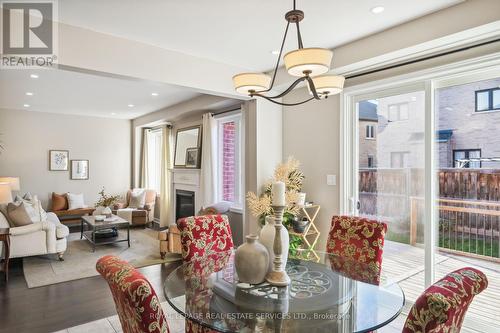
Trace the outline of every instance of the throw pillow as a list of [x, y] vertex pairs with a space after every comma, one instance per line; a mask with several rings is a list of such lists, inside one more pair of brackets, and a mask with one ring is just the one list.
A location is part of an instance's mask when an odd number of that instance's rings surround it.
[[57, 194], [53, 192], [52, 195], [52, 211], [57, 211], [68, 210], [68, 203], [66, 195], [64, 193], [63, 195]]
[[24, 203], [27, 212], [33, 222], [39, 222], [47, 220], [47, 214], [43, 208], [42, 209], [41, 201], [37, 199], [37, 196], [32, 196], [28, 193], [21, 198], [18, 194], [14, 201], [17, 204]]
[[14, 227], [18, 227], [28, 225], [33, 223], [25, 207], [23, 202], [22, 202], [18, 205], [15, 203], [9, 203], [7, 207], [7, 210], [9, 218]]
[[84, 202], [84, 199], [83, 194], [79, 194], [67, 193], [68, 204], [69, 210], [79, 209], [81, 208], [85, 208], [87, 207]]
[[145, 190], [139, 190], [135, 189], [137, 190], [132, 191], [130, 195], [129, 209], [130, 208], [141, 209], [145, 206], [146, 192]]

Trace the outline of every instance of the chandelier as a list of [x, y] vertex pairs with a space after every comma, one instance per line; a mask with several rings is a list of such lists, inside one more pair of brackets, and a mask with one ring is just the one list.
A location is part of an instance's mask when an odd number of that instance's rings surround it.
[[[288, 106], [293, 106], [303, 104], [314, 99], [319, 100], [328, 98], [328, 96], [340, 93], [342, 91], [345, 79], [343, 76], [326, 74], [330, 69], [333, 53], [331, 50], [322, 48], [304, 48], [300, 31], [299, 23], [304, 19], [304, 12], [296, 9], [296, 1], [293, 0], [293, 10], [286, 13], [285, 18], [287, 23], [276, 65], [272, 77], [263, 73], [241, 73], [233, 76], [233, 83], [237, 92], [252, 97], [260, 97], [279, 105]], [[286, 90], [274, 96], [270, 96], [266, 93], [270, 92], [273, 88], [281, 59], [290, 24], [295, 24], [297, 33], [298, 49], [292, 51], [285, 54], [283, 58], [287, 72], [292, 76], [298, 77]], [[292, 91], [297, 85], [305, 81], [311, 96], [305, 100], [294, 103], [281, 103], [278, 100]]]

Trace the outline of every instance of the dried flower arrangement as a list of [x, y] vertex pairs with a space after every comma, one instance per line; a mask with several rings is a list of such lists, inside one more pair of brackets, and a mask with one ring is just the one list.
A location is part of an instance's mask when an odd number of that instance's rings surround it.
[[305, 177], [300, 169], [300, 162], [293, 157], [289, 157], [285, 163], [278, 164], [274, 172], [273, 178], [269, 180], [265, 187], [264, 193], [260, 197], [252, 192], [248, 192], [246, 197], [248, 206], [253, 216], [258, 217], [261, 224], [263, 224], [266, 216], [274, 214], [271, 204], [272, 200], [271, 195], [271, 187], [274, 182], [281, 181], [285, 183], [286, 189], [285, 197], [286, 203], [284, 218], [284, 223], [285, 225], [290, 222], [291, 218], [297, 216], [300, 208], [296, 204], [298, 197], [298, 193], [302, 190], [303, 181]]
[[109, 207], [117, 203], [121, 199], [120, 195], [111, 196], [113, 195], [107, 195], [105, 192], [105, 188], [103, 187], [101, 191], [99, 193], [100, 197], [98, 201], [96, 202], [95, 207]]

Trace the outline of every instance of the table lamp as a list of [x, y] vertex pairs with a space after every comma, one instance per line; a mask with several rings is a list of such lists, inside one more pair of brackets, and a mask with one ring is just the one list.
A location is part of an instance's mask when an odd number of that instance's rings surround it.
[[11, 191], [20, 191], [20, 181], [19, 177], [0, 177], [0, 183], [7, 183], [10, 185]]
[[4, 204], [9, 203], [13, 201], [12, 195], [11, 188], [9, 183], [0, 183], [0, 204]]

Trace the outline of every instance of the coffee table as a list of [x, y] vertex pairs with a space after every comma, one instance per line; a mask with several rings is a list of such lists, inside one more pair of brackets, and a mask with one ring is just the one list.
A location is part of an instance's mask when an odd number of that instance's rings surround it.
[[[112, 243], [126, 242], [128, 243], [128, 247], [130, 247], [130, 223], [124, 219], [119, 217], [115, 215], [112, 215], [112, 220], [108, 219], [104, 221], [96, 221], [94, 216], [82, 216], [81, 223], [81, 239], [85, 238], [92, 244], [94, 253], [97, 245], [114, 244]], [[112, 229], [112, 228], [117, 230], [117, 235], [113, 237], [101, 238], [96, 237], [96, 232], [101, 230], [108, 229]], [[119, 228], [126, 228], [127, 232], [127, 236], [126, 238], [120, 235]], [[88, 230], [84, 231], [85, 226]]]

